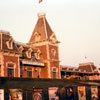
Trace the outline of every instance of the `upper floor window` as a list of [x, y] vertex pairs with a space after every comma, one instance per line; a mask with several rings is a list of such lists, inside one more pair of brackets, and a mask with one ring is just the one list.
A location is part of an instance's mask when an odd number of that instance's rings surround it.
[[14, 64], [8, 64], [7, 67], [8, 73], [8, 77], [14, 77]]
[[30, 58], [31, 58], [32, 49], [30, 48], [27, 52], [27, 57]]
[[57, 78], [57, 68], [55, 67], [54, 66], [52, 70], [53, 74], [53, 78]]
[[13, 49], [13, 42], [15, 42], [11, 39], [10, 38], [8, 42], [7, 40], [7, 45], [9, 49]]
[[56, 50], [54, 49], [52, 49], [51, 53], [53, 54], [51, 54], [53, 59], [57, 58], [56, 57]]
[[28, 58], [31, 58], [31, 52], [28, 52]]
[[54, 42], [54, 45], [57, 41], [56, 37], [54, 33], [52, 33], [52, 36], [51, 34], [50, 38], [53, 44]]
[[40, 58], [41, 51], [39, 49], [35, 54], [36, 59], [39, 60]]
[[34, 34], [35, 40], [36, 42], [40, 40], [40, 34], [36, 32]]
[[22, 56], [23, 46], [21, 46], [20, 45], [19, 50], [21, 54], [21, 58]]
[[12, 48], [12, 44], [10, 40], [9, 43], [9, 48]]

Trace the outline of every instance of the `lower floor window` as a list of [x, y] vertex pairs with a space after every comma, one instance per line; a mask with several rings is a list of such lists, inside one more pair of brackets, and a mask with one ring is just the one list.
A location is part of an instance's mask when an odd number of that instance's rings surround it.
[[0, 66], [0, 77], [1, 75], [1, 64]]
[[14, 64], [10, 63], [9, 63], [7, 67], [8, 67], [8, 77], [14, 77]]
[[27, 71], [27, 77], [32, 78], [32, 68], [28, 68]]
[[27, 71], [27, 76], [31, 78], [32, 78], [32, 71]]
[[12, 69], [8, 68], [8, 77], [14, 77], [14, 69]]
[[57, 78], [57, 73], [55, 72], [53, 72], [53, 78]]

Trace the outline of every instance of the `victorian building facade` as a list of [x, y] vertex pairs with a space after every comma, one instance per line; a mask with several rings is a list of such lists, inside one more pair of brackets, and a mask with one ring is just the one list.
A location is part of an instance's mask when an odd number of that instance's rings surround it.
[[63, 78], [70, 79], [74, 79], [77, 78], [75, 79], [86, 80], [100, 80], [100, 72], [97, 66], [95, 66], [93, 62], [89, 62], [87, 63], [82, 63], [78, 65], [80, 66], [76, 67], [65, 66], [61, 66], [61, 77]]
[[46, 19], [45, 14], [41, 13], [43, 14], [38, 14], [38, 19], [35, 27], [32, 33], [32, 35], [28, 43], [24, 44], [19, 42], [16, 42], [10, 34], [9, 32], [4, 31], [0, 31], [0, 76], [3, 77], [24, 77], [37, 78], [55, 78], [59, 79], [60, 77], [60, 72], [59, 55], [59, 50], [58, 46], [59, 42], [56, 37], [55, 33], [53, 32]]

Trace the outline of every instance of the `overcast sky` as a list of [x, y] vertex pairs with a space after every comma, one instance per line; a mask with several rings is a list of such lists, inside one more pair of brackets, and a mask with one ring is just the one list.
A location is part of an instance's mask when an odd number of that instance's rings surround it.
[[[61, 42], [59, 47], [60, 59], [62, 65], [75, 66], [77, 67], [79, 63], [90, 62], [94, 62], [94, 64], [98, 67], [100, 67], [100, 0], [43, 0], [43, 2], [39, 4], [38, 1], [39, 0], [0, 0], [0, 28], [1, 30], [5, 30], [10, 32], [15, 41], [26, 43], [29, 41], [31, 35], [37, 20], [37, 13], [41, 12], [45, 12], [46, 13], [46, 17], [52, 29], [55, 33], [57, 37], [57, 39]], [[85, 60], [85, 55], [88, 58], [86, 59]]]

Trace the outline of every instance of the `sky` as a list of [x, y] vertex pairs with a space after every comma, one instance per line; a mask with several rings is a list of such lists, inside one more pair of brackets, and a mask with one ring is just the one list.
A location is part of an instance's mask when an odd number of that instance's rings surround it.
[[46, 14], [46, 18], [49, 24], [56, 35], [58, 40], [60, 41], [59, 48], [60, 65], [72, 66], [79, 67], [77, 66], [81, 63], [93, 62], [97, 67], [100, 67], [100, 0], [44, 0], [39, 5], [39, 0], [0, 0], [0, 30], [5, 30], [10, 32], [15, 41], [26, 43], [28, 42], [31, 36], [33, 30], [37, 21], [37, 15], [39, 12], [43, 12]]

